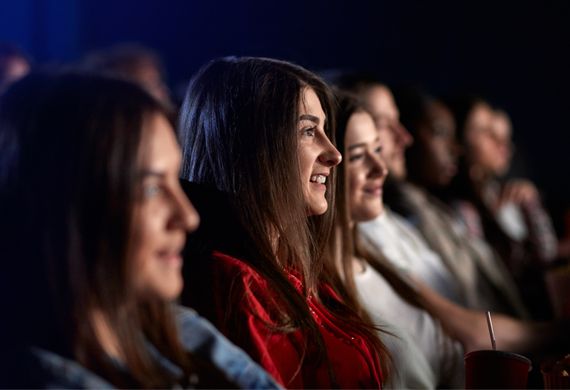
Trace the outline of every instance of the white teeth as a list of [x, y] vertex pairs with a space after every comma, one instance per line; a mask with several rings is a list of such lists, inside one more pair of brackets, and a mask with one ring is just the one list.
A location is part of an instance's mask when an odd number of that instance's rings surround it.
[[315, 175], [311, 176], [310, 180], [311, 182], [315, 182], [321, 184], [325, 184], [327, 177], [324, 175], [322, 175], [318, 174], [320, 175]]

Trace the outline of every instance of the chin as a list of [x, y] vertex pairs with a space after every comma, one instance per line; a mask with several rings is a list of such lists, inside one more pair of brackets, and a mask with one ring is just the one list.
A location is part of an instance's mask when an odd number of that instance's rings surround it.
[[183, 286], [183, 282], [181, 278], [171, 281], [170, 282], [160, 287], [157, 286], [156, 293], [157, 297], [162, 300], [167, 301], [172, 301], [178, 298], [182, 291]]
[[328, 204], [326, 203], [323, 205], [319, 205], [309, 206], [308, 211], [308, 215], [310, 216], [314, 216], [323, 215], [328, 209]]

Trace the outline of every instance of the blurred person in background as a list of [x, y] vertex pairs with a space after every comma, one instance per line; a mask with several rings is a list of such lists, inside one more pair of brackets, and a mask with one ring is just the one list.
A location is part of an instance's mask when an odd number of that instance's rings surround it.
[[170, 92], [165, 80], [165, 70], [159, 55], [151, 49], [140, 44], [128, 43], [123, 43], [100, 50], [89, 53], [84, 59], [82, 64], [86, 69], [99, 72], [106, 74], [112, 74], [129, 80], [138, 84], [148, 91], [150, 94], [167, 106], [172, 106]]
[[482, 238], [489, 242], [500, 255], [502, 260], [513, 276], [534, 316], [545, 319], [552, 315], [543, 277], [543, 270], [557, 259], [558, 251], [558, 244], [554, 229], [550, 218], [542, 205], [538, 190], [532, 182], [526, 179], [505, 179], [505, 175], [509, 169], [512, 156], [512, 130], [511, 121], [504, 111], [496, 110], [481, 98], [474, 96], [462, 96], [447, 100], [457, 123], [457, 138], [463, 152], [458, 165], [459, 170], [449, 189], [448, 199], [453, 202], [458, 213], [468, 228], [469, 235], [474, 238]]
[[14, 45], [6, 43], [0, 43], [0, 94], [12, 83], [28, 74], [31, 68], [31, 62], [28, 56], [20, 49]]

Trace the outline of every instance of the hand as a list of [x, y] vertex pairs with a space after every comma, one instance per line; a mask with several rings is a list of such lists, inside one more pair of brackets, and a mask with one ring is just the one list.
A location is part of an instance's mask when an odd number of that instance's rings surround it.
[[537, 189], [531, 181], [522, 179], [515, 179], [509, 181], [504, 185], [498, 202], [499, 206], [511, 202], [518, 205], [526, 205], [539, 202], [539, 194]]

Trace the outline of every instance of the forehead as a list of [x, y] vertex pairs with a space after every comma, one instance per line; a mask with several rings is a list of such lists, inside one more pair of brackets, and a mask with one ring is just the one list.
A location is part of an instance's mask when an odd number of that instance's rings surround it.
[[144, 121], [143, 137], [141, 148], [141, 156], [143, 168], [161, 170], [169, 168], [179, 163], [180, 153], [173, 129], [166, 117], [158, 113], [154, 113], [147, 116]]
[[437, 119], [441, 119], [449, 121], [449, 120], [453, 120], [453, 117], [450, 111], [445, 105], [438, 101], [431, 101], [428, 105], [428, 113], [432, 118]]
[[345, 137], [345, 143], [347, 148], [354, 144], [371, 143], [377, 140], [379, 133], [370, 114], [363, 111], [353, 113], [347, 123], [347, 127]]
[[446, 125], [455, 129], [455, 121], [453, 116], [450, 110], [442, 103], [438, 101], [433, 101], [429, 103], [427, 112], [428, 116], [428, 119], [434, 122], [438, 122]]
[[496, 133], [500, 135], [507, 136], [511, 135], [511, 122], [507, 114], [503, 112], [499, 111], [494, 113], [493, 120], [493, 126]]
[[486, 125], [490, 124], [493, 118], [493, 113], [491, 107], [485, 103], [477, 103], [473, 108], [470, 113], [468, 118], [468, 122], [472, 124], [482, 124]]
[[394, 100], [393, 96], [389, 89], [385, 87], [380, 85], [376, 85], [368, 89], [365, 94], [365, 98], [369, 107], [372, 111], [374, 115], [384, 116], [390, 119], [398, 118], [399, 112]]
[[324, 120], [325, 116], [320, 100], [313, 88], [309, 87], [306, 87], [302, 89], [301, 98], [299, 103], [300, 107], [299, 108], [300, 114], [310, 114], [318, 117], [322, 121]]

